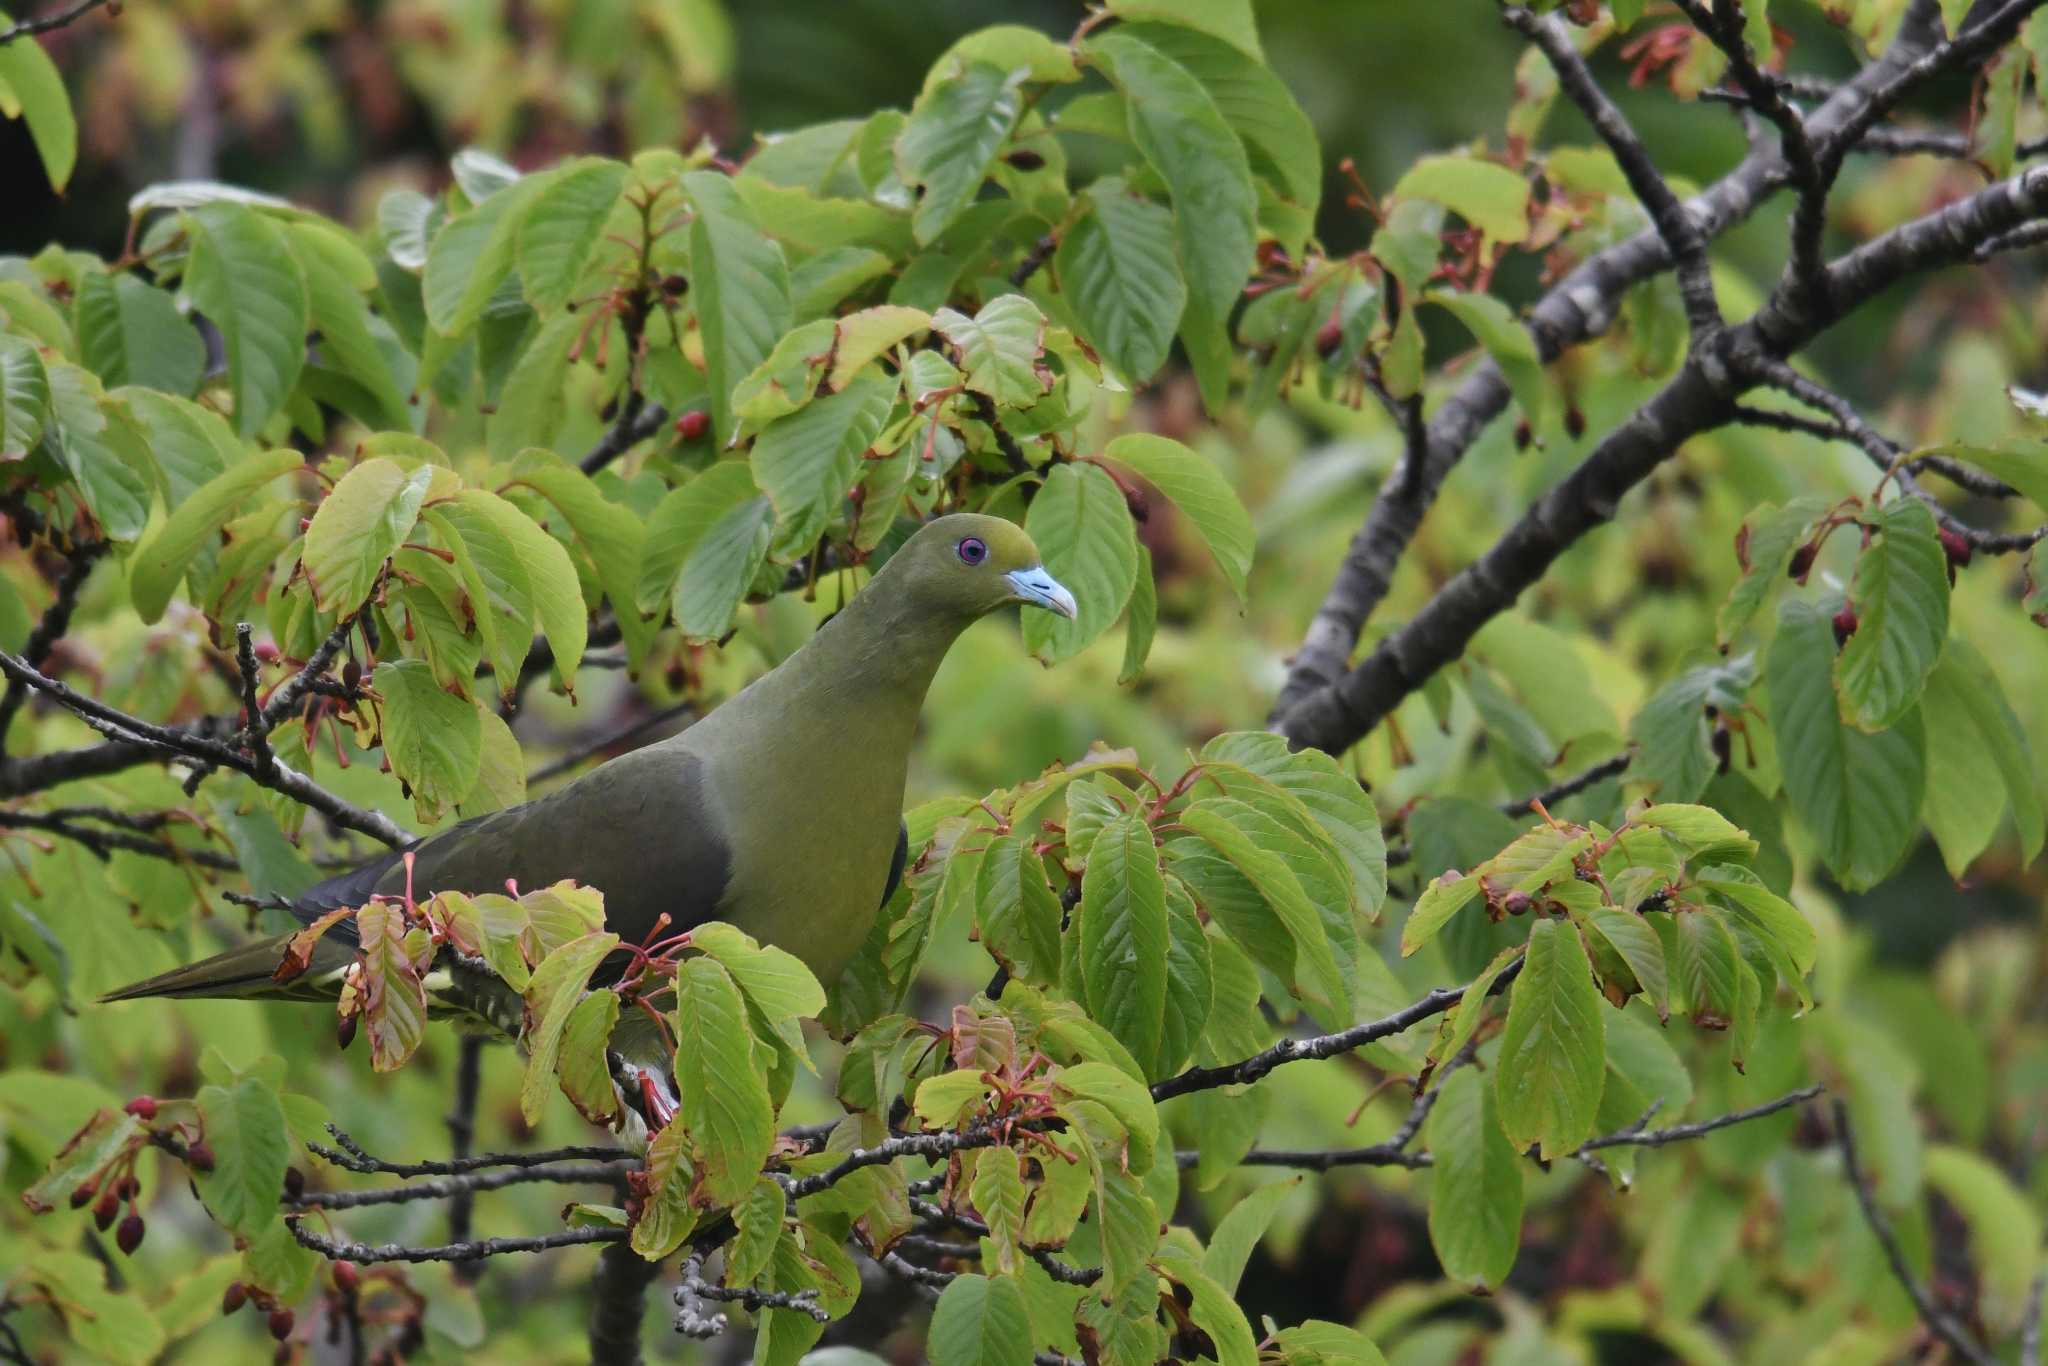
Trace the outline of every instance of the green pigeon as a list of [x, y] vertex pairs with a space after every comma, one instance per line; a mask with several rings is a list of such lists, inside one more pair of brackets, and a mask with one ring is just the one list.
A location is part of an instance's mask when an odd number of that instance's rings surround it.
[[[560, 789], [522, 805], [479, 816], [320, 883], [293, 901], [293, 913], [308, 924], [326, 912], [407, 891], [405, 853], [412, 854], [412, 892], [421, 899], [444, 890], [471, 894], [542, 887], [568, 879], [603, 892], [607, 927], [627, 943], [643, 943], [666, 913], [669, 933], [719, 919], [797, 955], [828, 988], [854, 955], [903, 873], [908, 841], [901, 817], [910, 751], [927, 687], [954, 640], [975, 620], [1011, 602], [1075, 616], [1074, 596], [1047, 572], [1032, 539], [1011, 521], [958, 513], [934, 519], [908, 538], [859, 594], [777, 667], [674, 737], [613, 759]], [[320, 942], [307, 972], [283, 985], [272, 980], [290, 935], [256, 942], [125, 987], [103, 998], [190, 997], [333, 999], [356, 952], [353, 920], [343, 920]], [[600, 971], [598, 981], [613, 980], [625, 964], [620, 956]]]

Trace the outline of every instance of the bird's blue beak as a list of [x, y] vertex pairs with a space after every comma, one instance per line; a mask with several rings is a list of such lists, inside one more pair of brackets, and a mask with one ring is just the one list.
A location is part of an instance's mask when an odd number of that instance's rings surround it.
[[1017, 600], [1045, 608], [1069, 619], [1075, 618], [1077, 611], [1076, 600], [1070, 591], [1056, 580], [1041, 565], [1012, 571], [1005, 575]]

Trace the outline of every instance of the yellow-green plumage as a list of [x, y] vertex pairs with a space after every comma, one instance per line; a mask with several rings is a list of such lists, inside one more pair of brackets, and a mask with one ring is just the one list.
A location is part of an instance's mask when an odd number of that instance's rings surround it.
[[[665, 912], [675, 930], [716, 918], [796, 954], [829, 986], [863, 941], [889, 886], [896, 861], [908, 758], [927, 687], [946, 652], [966, 625], [1009, 602], [1026, 602], [1072, 615], [1073, 598], [1043, 571], [1036, 548], [1021, 529], [1002, 519], [962, 514], [936, 519], [913, 535], [848, 606], [782, 664], [675, 737], [612, 760], [546, 797], [451, 828], [414, 845], [414, 893], [501, 891], [509, 878], [527, 889], [569, 878], [604, 892], [608, 927], [630, 942], [642, 939]], [[153, 996], [283, 996], [268, 980], [283, 951], [280, 939], [238, 949], [117, 991], [108, 1000]], [[405, 888], [404, 862], [394, 853], [310, 890], [296, 905], [302, 919]], [[345, 962], [353, 947], [343, 938], [323, 945], [312, 975]]]

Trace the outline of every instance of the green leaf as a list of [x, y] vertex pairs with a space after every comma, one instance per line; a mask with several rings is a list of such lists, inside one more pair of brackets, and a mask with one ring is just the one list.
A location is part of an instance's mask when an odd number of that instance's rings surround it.
[[1088, 210], [1062, 236], [1055, 262], [1064, 298], [1087, 339], [1122, 376], [1137, 384], [1150, 380], [1164, 364], [1186, 303], [1187, 291], [1175, 252], [1173, 215], [1167, 209], [1131, 194], [1120, 177], [1096, 181], [1086, 192]]
[[571, 365], [570, 354], [585, 332], [588, 317], [565, 311], [551, 318], [538, 329], [506, 377], [496, 406], [487, 420], [487, 443], [493, 456], [503, 460], [528, 447], [552, 445], [567, 410], [565, 390]]
[[2048, 512], [2048, 444], [2031, 440], [2017, 440], [1998, 446], [1949, 444], [1914, 453], [1914, 458], [1924, 454], [1944, 455], [1974, 464], [2008, 485], [2042, 509]]
[[1042, 611], [1021, 618], [1026, 645], [1042, 660], [1050, 664], [1074, 656], [1108, 629], [1122, 612], [1134, 587], [1138, 566], [1136, 533], [1124, 495], [1107, 473], [1096, 465], [1068, 463], [1053, 467], [1030, 506], [1025, 527], [1043, 555], [1045, 568], [1075, 594], [1079, 610], [1072, 621]]
[[1747, 970], [1724, 917], [1695, 906], [1680, 906], [1667, 923], [1671, 929], [1669, 958], [1675, 1001], [1703, 1028], [1727, 1029], [1736, 1024], [1741, 1001], [1740, 975]]
[[779, 523], [770, 552], [778, 559], [797, 559], [815, 544], [857, 480], [864, 453], [877, 438], [893, 407], [898, 386], [894, 379], [869, 374], [843, 391], [820, 399], [769, 424], [756, 441], [752, 458], [753, 475], [774, 506]]
[[138, 466], [147, 461], [147, 451], [138, 432], [118, 409], [110, 413], [98, 379], [84, 368], [60, 360], [48, 365], [49, 409], [42, 446], [72, 475], [81, 497], [111, 539], [131, 542], [144, 530], [150, 510], [151, 488]]
[[1107, 824], [1091, 846], [1084, 877], [1078, 927], [1083, 978], [1089, 1012], [1123, 1044], [1149, 1075], [1157, 1075], [1167, 987], [1168, 926], [1164, 883], [1151, 831], [1141, 813], [1129, 813]]
[[[520, 1110], [528, 1125], [538, 1123], [557, 1084], [557, 1061], [562, 1058], [563, 1041], [596, 966], [620, 943], [618, 934], [594, 931], [559, 945], [538, 962], [523, 993], [528, 1024], [521, 1038], [528, 1054], [520, 1090]], [[560, 1077], [561, 1088], [576, 1100], [569, 1070]], [[576, 1061], [576, 1069], [588, 1070], [588, 1057]], [[600, 1085], [610, 1087], [608, 1073]], [[602, 1069], [602, 1042], [597, 1061]], [[589, 1078], [578, 1078], [578, 1087]], [[587, 1046], [587, 1037], [578, 1041]], [[586, 1029], [594, 1022], [586, 1019]]]
[[1646, 781], [1660, 801], [1695, 802], [1713, 779], [1718, 764], [1710, 745], [1706, 709], [1732, 714], [1742, 706], [1755, 675], [1754, 656], [1746, 654], [1728, 661], [1692, 669], [1665, 685], [1645, 703], [1630, 724], [1630, 735], [1638, 747], [1629, 775], [1632, 780]]
[[803, 961], [780, 947], [763, 945], [736, 927], [715, 920], [691, 928], [691, 946], [717, 960], [725, 967], [750, 1003], [772, 1022], [817, 1016], [825, 1009], [826, 993]]
[[137, 612], [146, 623], [158, 622], [193, 558], [244, 505], [250, 496], [272, 481], [301, 467], [304, 457], [294, 449], [282, 448], [256, 454], [216, 477], [179, 504], [171, 516], [141, 542], [129, 564], [130, 593]]
[[764, 234], [760, 223], [728, 178], [713, 171], [693, 171], [682, 176], [683, 186], [696, 211], [690, 234], [692, 297], [703, 338], [715, 431], [722, 442], [735, 435], [732, 395], [735, 385], [759, 365], [790, 325], [792, 316], [789, 270], [780, 246]]
[[621, 162], [597, 158], [581, 158], [560, 166], [534, 198], [517, 230], [516, 259], [522, 287], [529, 303], [540, 313], [551, 313], [568, 303], [618, 198], [628, 170]]
[[1339, 1362], [1352, 1366], [1386, 1366], [1386, 1360], [1374, 1344], [1358, 1331], [1333, 1323], [1311, 1320], [1298, 1326], [1281, 1330], [1275, 1339], [1287, 1354], [1287, 1362], [1308, 1366], [1336, 1366]]
[[1611, 991], [1608, 999], [1618, 1006], [1622, 1005], [1632, 986], [1643, 994], [1662, 1018], [1669, 1018], [1668, 976], [1661, 942], [1642, 916], [1633, 911], [1603, 905], [1590, 907], [1577, 917], [1586, 931], [1595, 961], [1603, 960], [1602, 946], [1612, 953], [1626, 973], [1626, 978], [1618, 982], [1608, 974], [1608, 964], [1602, 963], [1602, 979], [1624, 997], [1619, 1001]]
[[2027, 1197], [1999, 1167], [1973, 1151], [1948, 1145], [1932, 1145], [1925, 1154], [1923, 1170], [1927, 1183], [1960, 1213], [1969, 1230], [1970, 1260], [1981, 1278], [1979, 1309], [1995, 1334], [2001, 1337], [2017, 1330], [2027, 1311], [2029, 1298], [2042, 1292], [2033, 1283], [2043, 1241], [2042, 1218]]
[[152, 453], [163, 480], [166, 507], [174, 511], [199, 488], [243, 460], [249, 450], [218, 414], [187, 399], [130, 385], [110, 393], [135, 422]]
[[1528, 212], [1529, 184], [1522, 174], [1503, 166], [1466, 155], [1426, 156], [1412, 165], [1395, 184], [1390, 196], [1397, 199], [1422, 199], [1441, 204], [1467, 220], [1497, 246], [1519, 243], [1527, 238], [1529, 231]]
[[1156, 635], [1158, 611], [1157, 594], [1152, 558], [1149, 548], [1141, 541], [1138, 545], [1138, 567], [1126, 616], [1125, 653], [1116, 681], [1126, 685], [1135, 682], [1142, 674]]
[[[521, 510], [503, 498], [486, 490], [465, 489], [456, 496], [457, 505], [490, 524], [512, 548], [515, 563], [526, 571], [526, 586], [531, 593], [532, 613], [549, 642], [558, 678], [573, 681], [587, 642], [588, 615], [575, 568], [565, 548]], [[481, 552], [472, 544], [472, 554], [477, 556], [482, 573]]]
[[1191, 319], [1217, 326], [1227, 317], [1247, 281], [1253, 265], [1257, 201], [1244, 148], [1201, 83], [1168, 55], [1127, 33], [1115, 29], [1087, 41], [1086, 58], [1103, 68], [1125, 97], [1130, 135], [1147, 161], [1166, 183], [1172, 200], [1182, 269], [1188, 288]]
[[284, 1113], [271, 1086], [252, 1076], [243, 1078], [232, 1087], [206, 1086], [199, 1091], [198, 1100], [206, 1140], [216, 1159], [212, 1172], [192, 1172], [203, 1199], [215, 1219], [231, 1232], [252, 1237], [277, 1218], [290, 1147]]
[[385, 564], [411, 534], [436, 467], [423, 465], [409, 472], [387, 457], [372, 457], [353, 467], [340, 479], [315, 512], [304, 538], [302, 562], [320, 612], [354, 613], [370, 595]]
[[423, 822], [435, 819], [440, 809], [464, 799], [476, 782], [482, 755], [481, 723], [473, 703], [444, 690], [435, 679], [431, 665], [423, 659], [404, 659], [378, 664], [373, 677], [373, 686], [382, 700], [382, 745], [395, 775], [409, 786]]
[[593, 564], [625, 638], [630, 661], [642, 661], [653, 631], [634, 608], [644, 523], [630, 508], [605, 496], [588, 475], [556, 453], [543, 449], [528, 449], [513, 462], [513, 479], [540, 493], [562, 513], [579, 544]]
[[[130, 1150], [146, 1129], [137, 1118], [108, 1106], [92, 1112], [76, 1134], [60, 1148], [54, 1139], [49, 1146], [55, 1149], [47, 1169], [20, 1194], [24, 1205], [35, 1214], [47, 1214], [64, 1207], [75, 1191], [89, 1181], [97, 1185], [107, 1168], [119, 1157]], [[50, 1074], [36, 1074], [35, 1081], [45, 1080]]]
[[1218, 1366], [1257, 1366], [1259, 1355], [1256, 1340], [1244, 1310], [1234, 1301], [1232, 1294], [1208, 1275], [1190, 1253], [1178, 1246], [1166, 1245], [1160, 1248], [1158, 1270], [1185, 1289], [1191, 1302], [1186, 1312], [1195, 1325], [1208, 1339]]
[[975, 198], [997, 154], [1015, 124], [1022, 107], [1021, 74], [981, 61], [966, 62], [957, 73], [929, 85], [918, 99], [896, 143], [896, 165], [905, 186], [923, 186], [913, 217], [915, 240], [922, 247], [934, 241]]
[[361, 967], [358, 988], [361, 994], [363, 1027], [370, 1045], [373, 1070], [383, 1072], [395, 1070], [411, 1057], [424, 1037], [427, 1014], [426, 994], [421, 977], [414, 969], [405, 945], [406, 932], [401, 908], [374, 900], [357, 909], [356, 921]]
[[1213, 464], [1175, 440], [1149, 433], [1127, 433], [1110, 441], [1103, 452], [1107, 458], [1128, 466], [1159, 490], [1196, 528], [1242, 605], [1256, 541], [1250, 518], [1230, 484]]
[[307, 288], [311, 325], [320, 332], [319, 349], [323, 362], [360, 383], [372, 397], [381, 426], [408, 431], [412, 426], [411, 412], [384, 346], [379, 343], [364, 293], [375, 284], [375, 275], [355, 243], [337, 231], [315, 222], [295, 222], [285, 226], [290, 246], [303, 273]]
[[782, 1187], [771, 1177], [764, 1175], [756, 1180], [744, 1199], [733, 1209], [734, 1220], [739, 1232], [727, 1247], [725, 1284], [735, 1286], [751, 1285], [767, 1270], [776, 1246], [784, 1231], [787, 1203]]
[[656, 612], [671, 598], [686, 562], [706, 533], [729, 513], [759, 496], [749, 464], [741, 461], [723, 461], [714, 464], [666, 495], [650, 515], [642, 547], [636, 601], [641, 612]]
[[131, 383], [188, 397], [197, 388], [207, 360], [203, 343], [192, 325], [179, 313], [171, 295], [128, 273], [86, 272], [78, 282], [76, 314], [80, 359], [110, 388]]
[[1324, 1005], [1332, 1017], [1349, 1012], [1351, 995], [1319, 913], [1285, 860], [1254, 842], [1245, 828], [1256, 821], [1258, 813], [1232, 798], [1206, 798], [1181, 811], [1179, 821], [1222, 856], [1250, 883], [1284, 924], [1295, 945], [1292, 982], [1305, 998]]
[[585, 1119], [594, 1124], [608, 1124], [619, 1112], [619, 1103], [606, 1052], [621, 1009], [618, 993], [598, 990], [585, 996], [575, 1004], [560, 1032], [556, 1069], [562, 1091]]
[[1262, 1186], [1234, 1202], [1218, 1221], [1202, 1260], [1203, 1270], [1228, 1293], [1235, 1293], [1246, 1265], [1265, 1233], [1280, 1205], [1300, 1188], [1303, 1178], [1296, 1176]]
[[1123, 31], [1141, 39], [1189, 71], [1206, 88], [1224, 121], [1244, 142], [1251, 172], [1270, 181], [1284, 197], [1312, 220], [1320, 204], [1324, 168], [1314, 126], [1280, 77], [1256, 58], [1256, 44], [1240, 44], [1198, 22], [1192, 28], [1184, 6], [1161, 6], [1161, 21], [1123, 24]]
[[304, 273], [288, 246], [283, 230], [267, 216], [240, 204], [216, 201], [187, 212], [183, 220], [191, 248], [182, 287], [189, 302], [219, 330], [227, 357], [227, 376], [236, 432], [246, 437], [258, 433], [291, 393], [303, 368], [310, 310]]
[[1020, 294], [1006, 293], [991, 299], [971, 318], [951, 308], [942, 308], [932, 315], [932, 326], [951, 343], [965, 373], [966, 386], [986, 395], [1001, 406], [1017, 407], [1033, 405], [1051, 389], [1051, 378], [1041, 365], [1046, 319], [1035, 303]]
[[21, 459], [39, 443], [48, 414], [50, 392], [48, 374], [36, 346], [26, 338], [0, 333], [0, 458], [10, 462]]
[[1020, 1170], [1020, 1156], [1014, 1150], [1004, 1147], [983, 1151], [974, 1165], [970, 1194], [973, 1205], [989, 1228], [988, 1237], [997, 1250], [998, 1257], [993, 1269], [1012, 1274], [1019, 1260], [1027, 1192]]
[[688, 1152], [690, 1135], [683, 1124], [673, 1122], [657, 1132], [650, 1143], [647, 1156], [648, 1192], [632, 1234], [631, 1245], [646, 1260], [659, 1262], [673, 1253], [695, 1228], [698, 1214], [689, 1201], [695, 1172]]
[[1018, 979], [1041, 986], [1057, 983], [1062, 913], [1058, 898], [1049, 885], [1042, 860], [1023, 838], [1014, 835], [992, 840], [980, 867], [975, 906], [981, 944]]
[[421, 284], [422, 303], [428, 320], [435, 332], [446, 338], [462, 338], [474, 328], [514, 266], [517, 237], [524, 215], [538, 193], [553, 183], [555, 172], [518, 180], [445, 221], [434, 234], [427, 253]]
[[685, 561], [674, 591], [672, 610], [676, 625], [689, 641], [718, 641], [730, 629], [732, 620], [752, 581], [768, 558], [775, 519], [772, 505], [765, 496], [756, 496], [730, 509], [702, 534]]
[[1547, 416], [1549, 387], [1534, 337], [1503, 302], [1489, 295], [1436, 289], [1426, 294], [1425, 300], [1449, 311], [1462, 323], [1499, 366], [1524, 417], [1534, 427], [1540, 428]]
[[1251, 0], [1109, 0], [1108, 11], [1125, 20], [1161, 19], [1196, 30], [1222, 40], [1252, 60], [1263, 60]]
[[1757, 853], [1758, 843], [1718, 811], [1709, 806], [1683, 803], [1664, 803], [1645, 808], [1631, 819], [1634, 825], [1660, 830], [1672, 840], [1688, 858], [1714, 857], [1747, 860]]
[[1789, 902], [1764, 887], [1746, 868], [1712, 865], [1699, 871], [1694, 881], [1729, 902], [1736, 916], [1758, 933], [1781, 946], [1801, 976], [1814, 968], [1818, 952], [1818, 935], [1809, 921]]
[[1104, 1061], [1083, 1061], [1063, 1067], [1056, 1076], [1057, 1085], [1069, 1095], [1099, 1105], [1115, 1122], [1128, 1145], [1122, 1159], [1133, 1175], [1144, 1175], [1152, 1166], [1161, 1128], [1157, 1108], [1145, 1086], [1120, 1064]]
[[1427, 1054], [1431, 1065], [1440, 1065], [1455, 1057], [1475, 1035], [1485, 1016], [1487, 1005], [1500, 974], [1523, 955], [1523, 945], [1516, 944], [1501, 950], [1467, 985], [1456, 1007], [1445, 1018]]
[[[1928, 682], [1924, 712], [1940, 719], [1941, 739], [1928, 747], [1928, 820], [1953, 875], [1960, 878], [1965, 867], [1988, 843], [1992, 829], [1958, 823], [1954, 806], [1965, 789], [1974, 794], [1988, 794], [1993, 829], [1999, 817], [2009, 814], [2018, 836], [2022, 862], [2031, 863], [2043, 848], [2044, 830], [2042, 799], [2035, 780], [2031, 747], [1988, 659], [1967, 638], [1952, 637]], [[1997, 771], [2005, 794], [2002, 802], [1985, 775]]]
[[[40, 42], [31, 37], [0, 46], [0, 104], [18, 106], [19, 115], [25, 122], [53, 191], [63, 194], [76, 163], [78, 134], [77, 123], [60, 73]], [[10, 26], [4, 12], [0, 12], [0, 26]]]
[[1480, 895], [1483, 890], [1478, 876], [1467, 876], [1455, 869], [1450, 869], [1429, 882], [1418, 898], [1403, 928], [1400, 948], [1403, 958], [1412, 955], [1436, 936], [1457, 912]]
[[1013, 1278], [964, 1273], [947, 1285], [933, 1312], [927, 1338], [927, 1349], [932, 1366], [1028, 1366], [1034, 1354], [1025, 1294]]
[[1916, 832], [1926, 776], [1922, 730], [1918, 712], [1910, 709], [1892, 729], [1871, 736], [1842, 722], [1831, 677], [1835, 646], [1826, 610], [1793, 598], [1781, 605], [1778, 633], [1766, 659], [1766, 679], [1770, 719], [1792, 808], [1815, 839], [1824, 862], [1839, 881], [1852, 890], [1863, 890], [1882, 880], [1903, 857]]
[[1810, 533], [1815, 522], [1826, 513], [1828, 504], [1825, 498], [1814, 496], [1794, 499], [1781, 506], [1767, 505], [1749, 514], [1737, 536], [1738, 555], [1744, 570], [1717, 614], [1717, 641], [1724, 650], [1750, 621], [1785, 576], [1794, 550]]
[[1899, 496], [1876, 511], [1873, 527], [1877, 534], [1858, 558], [1851, 595], [1860, 622], [1836, 658], [1835, 674], [1845, 716], [1865, 732], [1881, 731], [1896, 724], [1917, 702], [1948, 635], [1948, 565], [1932, 513], [1917, 497]]
[[724, 966], [707, 957], [692, 957], [678, 965], [674, 1024], [680, 1044], [675, 1067], [681, 1102], [677, 1121], [686, 1126], [697, 1158], [704, 1198], [715, 1205], [733, 1205], [751, 1189], [774, 1140], [774, 1110], [760, 1066], [755, 1058], [744, 998]]
[[1519, 1246], [1524, 1195], [1521, 1161], [1501, 1129], [1495, 1093], [1475, 1067], [1462, 1067], [1442, 1080], [1428, 1123], [1428, 1144], [1435, 1161], [1429, 1199], [1429, 1236], [1448, 1278], [1487, 1292], [1499, 1286], [1513, 1266]]
[[1500, 1125], [1517, 1152], [1535, 1145], [1546, 1160], [1566, 1155], [1592, 1134], [1605, 1077], [1605, 1021], [1587, 955], [1573, 926], [1546, 917], [1533, 924], [1524, 965], [1511, 990], [1509, 1013], [1494, 1072]]
[[960, 1070], [929, 1077], [917, 1086], [912, 1110], [926, 1127], [935, 1130], [953, 1127], [970, 1108], [979, 1110], [989, 1094], [990, 1084], [978, 1071]]

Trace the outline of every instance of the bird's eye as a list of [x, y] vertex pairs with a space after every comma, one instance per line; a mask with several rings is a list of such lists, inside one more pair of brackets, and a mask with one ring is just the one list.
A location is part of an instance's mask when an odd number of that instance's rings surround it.
[[956, 547], [957, 556], [965, 564], [971, 566], [979, 565], [986, 559], [988, 551], [984, 542], [978, 538], [970, 537], [961, 540]]

